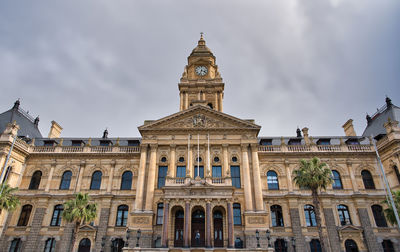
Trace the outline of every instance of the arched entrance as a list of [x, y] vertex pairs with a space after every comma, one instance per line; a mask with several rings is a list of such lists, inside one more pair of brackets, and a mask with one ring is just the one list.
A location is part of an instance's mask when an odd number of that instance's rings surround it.
[[345, 246], [346, 252], [357, 252], [359, 251], [357, 245], [355, 241], [351, 239], [349, 239], [345, 241]]
[[91, 245], [91, 241], [87, 238], [85, 238], [81, 240], [79, 244], [78, 252], [90, 252]]
[[175, 221], [174, 240], [174, 247], [183, 247], [184, 243], [184, 211], [180, 209], [175, 212]]
[[220, 210], [216, 210], [213, 214], [213, 218], [214, 234], [214, 247], [223, 247], [224, 243], [223, 234], [223, 216]]
[[205, 247], [205, 216], [203, 208], [199, 209], [199, 208], [194, 210], [192, 214], [191, 227], [191, 246], [194, 247]]

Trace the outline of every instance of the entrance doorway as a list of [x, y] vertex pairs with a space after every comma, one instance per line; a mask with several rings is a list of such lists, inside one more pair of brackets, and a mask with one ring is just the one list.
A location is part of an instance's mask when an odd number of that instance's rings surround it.
[[78, 252], [90, 252], [91, 246], [91, 241], [87, 238], [85, 238], [81, 240], [79, 244]]
[[214, 233], [214, 247], [223, 247], [224, 243], [223, 236], [223, 217], [222, 213], [218, 210], [216, 211], [215, 211], [213, 215]]
[[205, 247], [205, 215], [203, 210], [197, 209], [199, 210], [195, 210], [192, 214], [191, 233], [191, 246], [194, 247]]
[[358, 252], [358, 248], [356, 242], [354, 240], [350, 239], [349, 239], [345, 241], [345, 244], [346, 252]]
[[174, 246], [177, 247], [183, 247], [184, 243], [183, 235], [184, 231], [184, 213], [182, 210], [178, 210], [175, 214], [175, 223], [174, 242]]

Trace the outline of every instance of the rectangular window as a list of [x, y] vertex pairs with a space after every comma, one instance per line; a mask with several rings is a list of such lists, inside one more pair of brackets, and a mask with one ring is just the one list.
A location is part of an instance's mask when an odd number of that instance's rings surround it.
[[260, 145], [267, 146], [273, 145], [272, 144], [272, 139], [261, 139], [260, 141]]
[[232, 186], [236, 187], [237, 188], [241, 188], [240, 173], [240, 166], [231, 166], [231, 172]]
[[157, 215], [156, 224], [158, 225], [162, 225], [163, 223], [163, 209], [164, 211], [163, 203], [159, 203], [157, 209]]
[[139, 146], [140, 144], [139, 140], [128, 140], [128, 146]]
[[158, 188], [160, 188], [164, 186], [165, 186], [165, 179], [167, 174], [168, 166], [159, 166], [158, 175]]
[[323, 138], [319, 139], [317, 142], [317, 145], [330, 145], [330, 139], [321, 139]]
[[240, 204], [236, 203], [234, 203], [233, 206], [234, 223], [234, 225], [242, 225], [241, 218], [241, 211]]
[[177, 166], [177, 170], [176, 175], [177, 178], [185, 178], [186, 176], [186, 166]]
[[83, 146], [83, 141], [81, 140], [72, 140], [71, 142], [71, 146]]
[[43, 144], [45, 146], [55, 146], [56, 142], [53, 140], [45, 140]]
[[111, 141], [109, 140], [100, 140], [100, 146], [110, 146], [111, 145]]
[[[198, 176], [202, 178], [204, 178], [204, 167], [202, 166], [198, 166], [200, 167], [195, 166], [194, 168], [195, 178]], [[199, 171], [199, 175], [198, 173]]]
[[213, 178], [217, 178], [222, 177], [222, 170], [221, 166], [213, 166], [212, 169], [212, 176]]

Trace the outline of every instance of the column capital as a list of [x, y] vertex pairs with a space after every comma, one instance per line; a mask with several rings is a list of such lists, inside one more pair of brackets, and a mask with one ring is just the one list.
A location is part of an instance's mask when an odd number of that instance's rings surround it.
[[176, 148], [176, 144], [170, 144], [170, 148]]
[[258, 151], [258, 148], [259, 144], [257, 143], [251, 143], [250, 145], [252, 149], [252, 151]]
[[150, 144], [151, 151], [155, 151], [157, 149], [158, 145], [159, 144]]
[[222, 144], [222, 147], [227, 148], [229, 145], [230, 144]]
[[143, 148], [147, 148], [148, 146], [148, 144], [146, 143], [141, 143], [140, 145], [141, 149], [142, 149], [146, 150]]
[[248, 149], [249, 144], [243, 144], [242, 142], [241, 147], [242, 151], [246, 151], [247, 153]]

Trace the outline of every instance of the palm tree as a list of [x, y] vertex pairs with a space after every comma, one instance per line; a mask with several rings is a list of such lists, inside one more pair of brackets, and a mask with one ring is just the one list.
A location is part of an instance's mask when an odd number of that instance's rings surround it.
[[311, 190], [312, 194], [313, 203], [315, 207], [315, 213], [319, 236], [322, 251], [325, 251], [325, 247], [324, 242], [321, 224], [320, 204], [318, 192], [322, 189], [326, 189], [327, 186], [333, 183], [332, 173], [327, 164], [323, 162], [321, 162], [319, 158], [315, 157], [310, 160], [301, 159], [300, 163], [300, 167], [298, 170], [294, 170], [294, 182], [301, 188], [306, 188]]
[[[397, 224], [397, 223], [393, 208], [389, 201], [386, 198], [386, 200], [382, 202], [388, 205], [388, 208], [384, 210], [385, 215], [387, 220], [393, 225]], [[400, 211], [399, 213], [400, 207], [400, 190], [398, 191], [393, 191], [392, 193], [394, 202], [397, 209], [399, 215], [400, 215]]]
[[90, 198], [88, 194], [76, 193], [75, 198], [64, 203], [64, 209], [62, 214], [62, 218], [66, 220], [67, 222], [75, 224], [71, 243], [73, 247], [75, 241], [76, 235], [80, 226], [90, 222], [94, 220], [97, 216], [97, 203], [90, 203]]
[[0, 196], [0, 214], [3, 209], [7, 211], [13, 211], [18, 205], [20, 203], [18, 198], [17, 197], [14, 193], [19, 189], [17, 188], [13, 188], [4, 182], [5, 183], [0, 184], [1, 191]]

